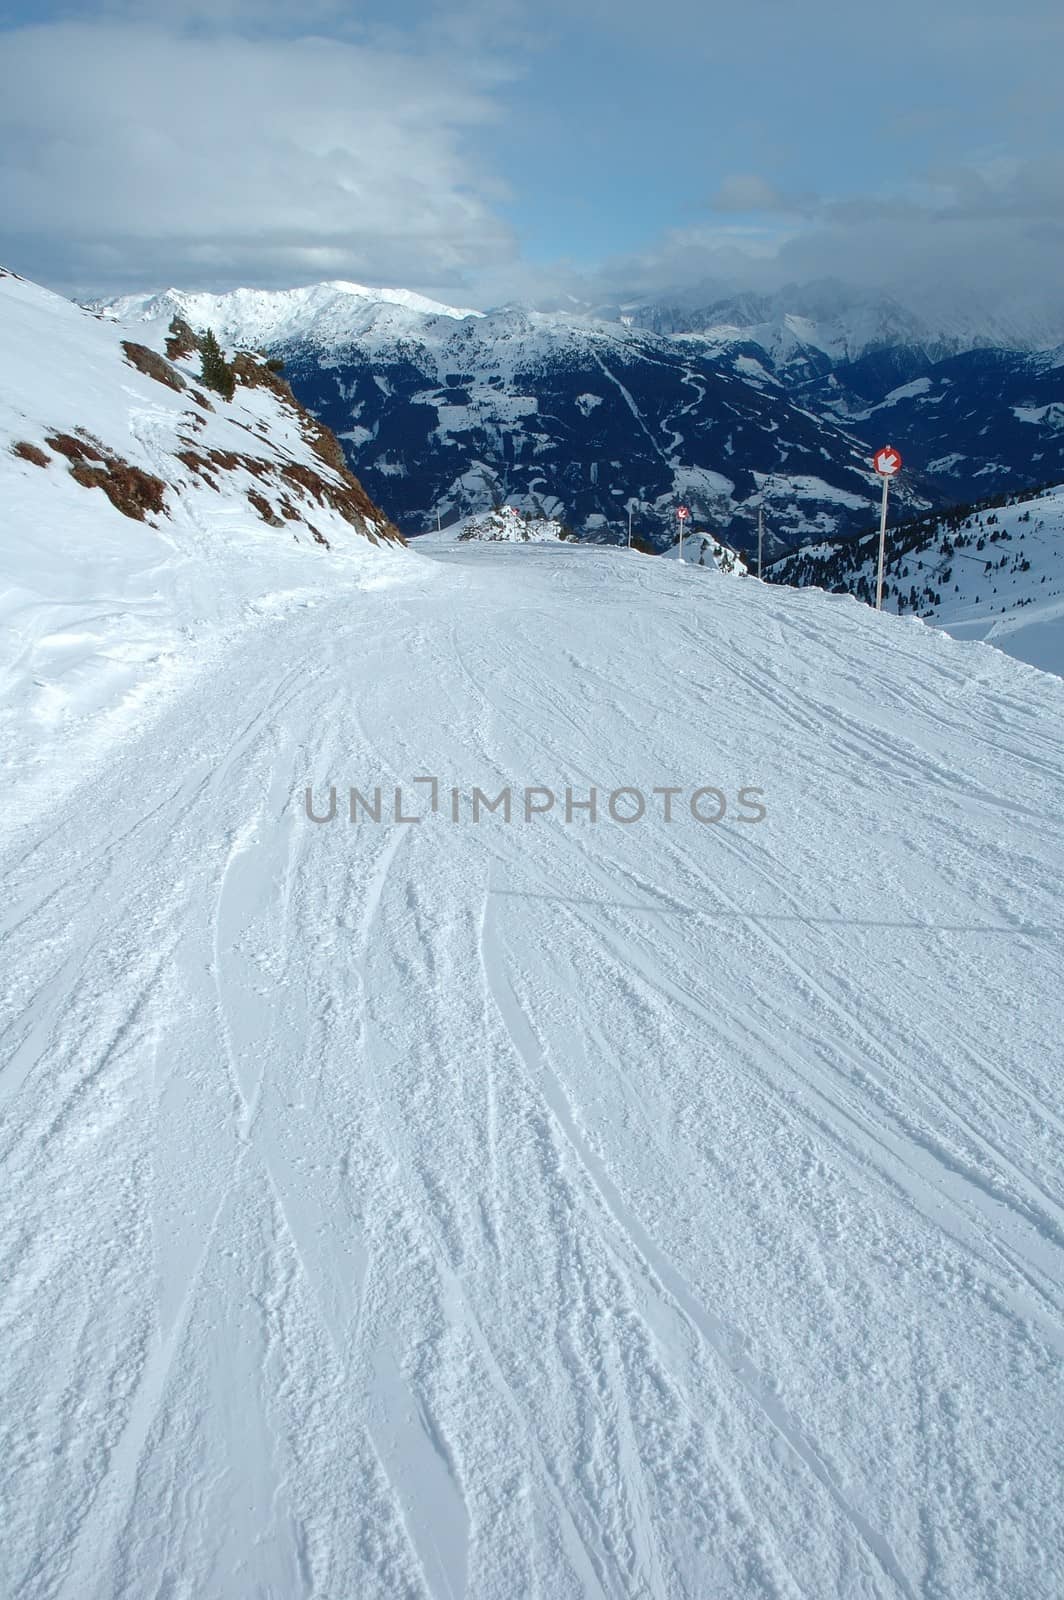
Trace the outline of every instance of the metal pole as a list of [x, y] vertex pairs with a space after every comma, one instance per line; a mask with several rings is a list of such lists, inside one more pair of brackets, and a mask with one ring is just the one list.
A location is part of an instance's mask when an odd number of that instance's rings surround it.
[[684, 525], [684, 520], [678, 516], [677, 520], [678, 524], [678, 561], [683, 562], [682, 548]]
[[628, 547], [630, 550], [632, 543], [632, 506], [629, 502], [628, 513]]
[[887, 519], [889, 485], [890, 477], [884, 474], [880, 528], [876, 601], [876, 609], [881, 611], [883, 593], [885, 550], [885, 538]]
[[759, 508], [758, 538], [757, 575], [760, 581], [762, 577], [763, 524], [763, 508]]

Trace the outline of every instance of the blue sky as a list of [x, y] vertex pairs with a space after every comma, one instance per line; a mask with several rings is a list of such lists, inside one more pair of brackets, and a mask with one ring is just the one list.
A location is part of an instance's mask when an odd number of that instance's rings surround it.
[[748, 0], [742, 8], [676, 0], [634, 5], [627, 0], [512, 0], [437, 7], [415, 0], [347, 6], [328, 0], [140, 0], [32, 6], [0, 3], [0, 251], [15, 267], [77, 292], [156, 286], [165, 280], [198, 287], [305, 282], [325, 276], [396, 283], [472, 303], [661, 291], [706, 279], [757, 287], [828, 273], [901, 291], [907, 284], [1007, 299], [1053, 292], [1064, 234], [1064, 124], [1058, 87], [1064, 60], [1064, 15], [1044, 0], [1022, 0], [1007, 17], [986, 0], [900, 1], [889, 9], [823, 0]]

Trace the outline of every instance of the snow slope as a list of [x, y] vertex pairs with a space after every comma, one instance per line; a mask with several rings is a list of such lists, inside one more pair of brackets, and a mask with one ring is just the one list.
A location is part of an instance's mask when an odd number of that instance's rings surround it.
[[[1023, 495], [1006, 504], [995, 502], [926, 518], [888, 531], [884, 581], [884, 605], [887, 610], [912, 612], [958, 638], [986, 640], [1019, 659], [1064, 677], [1064, 485]], [[808, 548], [774, 565], [769, 574], [772, 581], [833, 588], [843, 587], [869, 601], [874, 597], [878, 559], [878, 534], [863, 539]]]
[[[210, 651], [212, 638], [258, 622], [280, 605], [303, 604], [350, 577], [393, 559], [377, 543], [398, 537], [386, 518], [322, 455], [323, 431], [251, 362], [231, 404], [198, 388], [199, 359], [156, 364], [166, 382], [132, 366], [118, 330], [34, 284], [0, 271], [0, 753], [7, 775], [7, 814], [40, 775], [50, 794], [78, 776], [78, 764], [101, 747], [105, 726], [115, 731], [144, 716], [146, 701]], [[107, 470], [119, 490], [129, 474], [159, 505], [116, 507], [103, 487], [73, 477]]]
[[[192, 677], [144, 732], [133, 728], [97, 778], [17, 830], [2, 853], [4, 958], [0, 1240], [0, 1592], [22, 1600], [468, 1597], [1056, 1600], [1064, 1572], [1060, 1453], [1064, 1335], [1064, 1079], [1060, 1071], [1064, 684], [987, 649], [837, 597], [724, 579], [718, 572], [589, 547], [471, 543], [397, 559], [233, 638], [221, 669]], [[471, 789], [553, 787], [552, 813], [471, 818]], [[630, 826], [609, 818], [607, 793], [642, 788], [649, 815]], [[382, 791], [382, 821], [346, 821], [348, 786]], [[729, 813], [715, 826], [691, 815], [691, 792], [722, 789]], [[580, 801], [595, 784], [604, 814], [563, 813], [566, 784]], [[741, 787], [762, 789], [763, 822], [740, 821]], [[395, 785], [420, 822], [391, 821]]]

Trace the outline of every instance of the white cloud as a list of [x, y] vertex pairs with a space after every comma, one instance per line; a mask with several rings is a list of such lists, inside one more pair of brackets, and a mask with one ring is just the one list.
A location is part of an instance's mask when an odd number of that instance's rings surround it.
[[[1052, 45], [1063, 29], [1057, 0], [1019, 0], [1007, 19], [987, 0], [899, 0], [889, 17], [890, 48], [875, 48], [885, 14], [838, 0], [760, 0], [718, 15], [701, 0], [660, 0], [651, 30], [636, 0], [454, 0], [362, 0], [61, 0], [95, 19], [10, 30], [0, 35], [0, 201], [5, 254], [16, 268], [77, 292], [160, 286], [288, 285], [333, 276], [389, 283], [480, 306], [513, 298], [564, 304], [674, 291], [711, 279], [725, 292], [832, 276], [914, 301], [976, 299], [996, 308], [1043, 304], [1057, 317], [1064, 224], [1064, 160], [1057, 155], [1062, 120]], [[601, 238], [635, 239], [642, 198], [644, 212], [684, 222], [591, 269]], [[670, 105], [688, 61], [713, 67], [704, 92]], [[493, 145], [520, 192], [509, 197], [492, 166]], [[668, 208], [650, 187], [686, 172]], [[519, 252], [510, 214], [528, 237], [530, 259]]]
[[1064, 294], [1058, 266], [1064, 252], [1064, 158], [1051, 154], [1032, 161], [997, 158], [982, 163], [936, 168], [889, 193], [822, 199], [784, 196], [768, 179], [746, 174], [723, 181], [706, 222], [668, 231], [641, 252], [608, 262], [584, 278], [583, 297], [592, 301], [614, 301], [625, 297], [699, 290], [707, 302], [746, 289], [771, 292], [786, 285], [832, 278], [866, 291], [883, 291], [947, 328], [954, 319], [985, 323], [987, 338], [1064, 342]]
[[160, 275], [190, 283], [289, 282], [321, 275], [446, 282], [482, 262], [500, 263], [514, 256], [514, 243], [496, 208], [505, 191], [472, 153], [470, 137], [496, 116], [482, 61], [396, 50], [352, 39], [209, 36], [117, 20], [96, 24], [62, 23], [7, 32], [0, 58], [0, 209], [24, 270], [89, 285], [155, 282]]

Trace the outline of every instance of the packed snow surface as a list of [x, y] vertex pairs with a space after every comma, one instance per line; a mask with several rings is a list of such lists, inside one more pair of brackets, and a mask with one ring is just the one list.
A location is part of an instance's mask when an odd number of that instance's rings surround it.
[[[109, 746], [95, 777], [16, 826], [5, 818], [0, 1363], [0, 1592], [26, 1600], [184, 1600], [582, 1597], [1052, 1600], [1064, 1576], [1061, 1355], [1064, 1350], [1064, 1078], [1060, 1070], [1064, 684], [991, 649], [837, 598], [613, 550], [461, 542], [325, 573], [315, 594], [241, 632]], [[647, 797], [641, 822], [613, 820], [608, 796], [624, 787]], [[692, 793], [712, 786], [727, 800], [722, 822], [695, 820]], [[470, 812], [474, 787], [492, 798], [513, 787], [514, 814]], [[522, 796], [535, 785], [559, 798], [526, 823]], [[740, 788], [760, 789], [764, 821], [741, 821]]]

